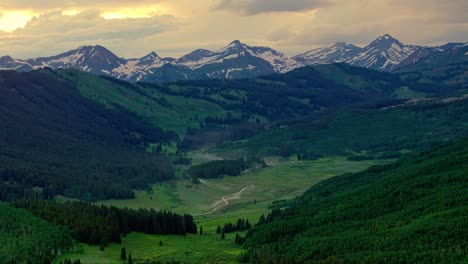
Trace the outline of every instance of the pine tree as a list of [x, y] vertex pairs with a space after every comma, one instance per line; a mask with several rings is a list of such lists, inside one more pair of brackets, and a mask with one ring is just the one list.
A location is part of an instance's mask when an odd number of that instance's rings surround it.
[[223, 228], [221, 234], [221, 239], [225, 239], [225, 232]]
[[204, 234], [203, 229], [202, 225], [201, 227], [200, 225], [199, 235], [203, 235]]
[[221, 226], [217, 226], [217, 228], [216, 233], [219, 234], [221, 233]]
[[128, 264], [133, 264], [133, 261], [132, 256], [130, 253], [128, 256]]
[[164, 245], [162, 240], [160, 240], [159, 245], [159, 246], [163, 246]]
[[120, 256], [121, 260], [126, 260], [127, 258], [126, 251], [125, 247], [122, 247], [121, 251], [121, 255]]

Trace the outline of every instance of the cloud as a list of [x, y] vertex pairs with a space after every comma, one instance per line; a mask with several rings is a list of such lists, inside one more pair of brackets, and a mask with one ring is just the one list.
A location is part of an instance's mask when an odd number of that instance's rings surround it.
[[[122, 19], [112, 19], [110, 20], [102, 18], [98, 10], [89, 10], [73, 16], [68, 16], [64, 15], [59, 11], [48, 12], [34, 18], [26, 24], [24, 28], [18, 29], [10, 33], [0, 32], [0, 52], [5, 54], [18, 53], [25, 54], [22, 56], [28, 56], [40, 54], [41, 56], [54, 54], [83, 45], [93, 45], [97, 44], [106, 45], [110, 47], [117, 47], [121, 45], [129, 45], [143, 38], [176, 29], [182, 21], [170, 15], [163, 15], [146, 18]], [[35, 44], [31, 48], [31, 43]]]
[[468, 40], [468, 5], [465, 0], [454, 0], [443, 2], [436, 0], [412, 0], [352, 1], [336, 0], [335, 4], [326, 9], [320, 9], [315, 16], [303, 24], [294, 24], [285, 28], [269, 30], [268, 39], [278, 46], [297, 51], [302, 47], [302, 51], [333, 43], [339, 41], [348, 41], [362, 46], [367, 44], [379, 36], [389, 33], [404, 43], [426, 45], [436, 45], [451, 41], [458, 41], [462, 42]]
[[[358, 45], [365, 45], [379, 36], [388, 33], [407, 44], [437, 45], [451, 41], [468, 41], [468, 5], [465, 0], [378, 0], [215, 0], [39, 0], [0, 0], [0, 12], [6, 16], [0, 19], [0, 24], [4, 30], [7, 21], [13, 24], [10, 30], [14, 30], [20, 16], [28, 15], [24, 28], [10, 32], [0, 32], [0, 55], [11, 55], [18, 58], [26, 58], [51, 55], [84, 45], [94, 45], [99, 44], [105, 46], [120, 56], [129, 57], [143, 56], [153, 50], [162, 56], [178, 57], [197, 48], [218, 49], [235, 39], [254, 45], [269, 46], [291, 56], [324, 45], [339, 41], [348, 41]], [[117, 14], [119, 19], [104, 19], [107, 14]], [[224, 10], [217, 13], [213, 10]], [[63, 15], [71, 13], [78, 15]]]
[[313, 10], [330, 4], [330, 1], [324, 0], [255, 0], [218, 0], [213, 7], [213, 10], [224, 10], [233, 12], [248, 16], [253, 15], [264, 13], [287, 12], [304, 12]]
[[0, 9], [13, 10], [23, 9], [42, 10], [55, 10], [67, 8], [72, 8], [89, 9], [91, 8], [96, 9], [104, 7], [111, 7], [115, 8], [124, 7], [129, 7], [139, 5], [152, 5], [167, 2], [167, 0], [99, 0], [37, 0], [33, 1], [29, 0], [2, 0], [0, 4]]

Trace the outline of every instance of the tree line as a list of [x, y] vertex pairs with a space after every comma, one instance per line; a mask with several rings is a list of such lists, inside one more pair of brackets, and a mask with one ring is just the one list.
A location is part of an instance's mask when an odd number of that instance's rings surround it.
[[242, 159], [236, 160], [218, 160], [190, 167], [188, 171], [189, 175], [193, 178], [200, 178], [204, 179], [211, 178], [220, 178], [225, 175], [236, 176], [240, 175], [242, 171], [246, 170], [250, 164], [246, 161]]
[[191, 215], [180, 215], [170, 212], [141, 209], [137, 210], [129, 209], [122, 209], [114, 207], [98, 206], [83, 202], [67, 202], [63, 203], [34, 199], [24, 199], [13, 202], [13, 206], [20, 208], [24, 208], [30, 211], [35, 215], [49, 222], [69, 227], [72, 231], [75, 239], [81, 242], [97, 245], [104, 247], [109, 243], [121, 243], [121, 234], [126, 234], [133, 231], [149, 234], [167, 234], [184, 235], [188, 233], [197, 234], [197, 227]]
[[217, 226], [216, 234], [226, 233], [230, 233], [238, 231], [242, 232], [251, 228], [252, 226], [249, 221], [248, 219], [238, 219], [236, 223], [225, 223], [223, 227], [219, 226]]

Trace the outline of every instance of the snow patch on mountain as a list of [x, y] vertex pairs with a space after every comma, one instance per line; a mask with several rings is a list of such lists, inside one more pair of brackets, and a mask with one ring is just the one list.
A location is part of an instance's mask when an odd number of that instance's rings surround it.
[[311, 50], [293, 57], [295, 59], [304, 63], [308, 65], [323, 64], [338, 63], [343, 62], [359, 53], [363, 49], [352, 44], [345, 42], [339, 42], [323, 47]]

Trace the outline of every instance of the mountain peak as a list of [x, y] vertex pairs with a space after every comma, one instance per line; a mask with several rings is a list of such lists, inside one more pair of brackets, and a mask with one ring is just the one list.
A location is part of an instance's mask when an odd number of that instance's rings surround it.
[[93, 49], [100, 50], [106, 50], [108, 49], [100, 45], [83, 45], [76, 49], [77, 50], [84, 51], [88, 51]]
[[374, 41], [375, 42], [391, 42], [389, 43], [399, 42], [398, 40], [393, 37], [389, 34], [384, 34], [386, 35], [381, 36]]
[[335, 42], [337, 43], [333, 44], [333, 46], [338, 47], [344, 47], [352, 45], [354, 46], [354, 45], [348, 42], [341, 41], [339, 42]]
[[217, 52], [222, 53], [227, 51], [234, 52], [241, 52], [246, 50], [247, 45], [238, 40], [235, 40]]
[[142, 60], [154, 60], [155, 58], [159, 58], [159, 55], [155, 52], [154, 51], [150, 52], [150, 53], [146, 55], [139, 59]]
[[405, 45], [400, 42], [400, 41], [394, 38], [390, 35], [388, 34], [386, 34], [380, 37], [379, 37], [370, 43], [366, 48], [366, 49], [370, 49], [387, 50], [393, 46], [395, 44], [402, 47]]

